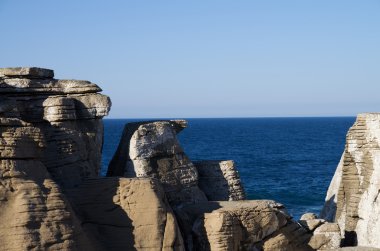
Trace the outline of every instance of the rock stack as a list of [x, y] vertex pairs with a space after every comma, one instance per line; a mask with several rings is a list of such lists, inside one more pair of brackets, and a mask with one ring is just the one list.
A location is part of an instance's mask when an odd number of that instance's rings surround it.
[[329, 221], [338, 223], [340, 227], [344, 246], [364, 246], [380, 248], [380, 141], [380, 114], [376, 113], [366, 113], [364, 114], [359, 114], [356, 121], [349, 131], [346, 138], [346, 144], [343, 155], [334, 175], [327, 193], [325, 205], [321, 213], [321, 217]]
[[0, 250], [67, 250], [92, 249], [96, 246], [90, 238], [84, 234], [81, 224], [67, 198], [64, 191], [75, 187], [88, 177], [95, 177], [99, 174], [103, 132], [102, 117], [108, 114], [110, 107], [109, 97], [99, 94], [101, 90], [97, 85], [86, 81], [66, 80], [55, 80], [53, 70], [37, 68], [8, 68], [0, 70], [0, 214]]

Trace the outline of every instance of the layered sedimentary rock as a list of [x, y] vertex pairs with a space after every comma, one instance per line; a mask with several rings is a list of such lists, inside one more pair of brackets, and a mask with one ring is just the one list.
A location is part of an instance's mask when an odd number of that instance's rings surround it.
[[66, 198], [57, 184], [53, 181], [46, 168], [40, 161], [31, 159], [2, 159], [0, 162], [0, 250], [97, 250], [96, 246], [96, 241], [91, 239], [86, 236], [81, 228], [80, 222], [75, 215]]
[[100, 167], [101, 149], [103, 137], [103, 129], [101, 118], [108, 113], [110, 106], [109, 98], [98, 93], [101, 89], [88, 81], [60, 80], [53, 79], [53, 71], [39, 68], [9, 68], [0, 70], [0, 250], [97, 250], [96, 240], [86, 235], [81, 227], [81, 223], [64, 193], [65, 189], [71, 188], [81, 183], [85, 178], [97, 176]]
[[286, 212], [281, 204], [271, 201], [262, 200], [260, 201], [239, 201], [217, 202], [207, 202], [183, 205], [182, 207], [176, 208], [179, 222], [182, 226], [187, 246], [189, 250], [223, 250], [227, 251], [248, 250], [314, 250], [307, 244], [311, 236], [304, 229], [295, 222], [292, 221], [290, 216]]
[[353, 246], [358, 245], [372, 247], [380, 247], [380, 201], [379, 197], [380, 191], [380, 114], [374, 113], [359, 114], [356, 121], [350, 129], [346, 138], [346, 144], [343, 155], [332, 180], [326, 198], [326, 202], [321, 214], [322, 217], [329, 221], [338, 223], [341, 229], [341, 233], [344, 240], [344, 245]]
[[185, 202], [193, 202], [208, 201], [203, 192], [198, 188], [198, 173], [196, 168], [186, 155], [179, 143], [176, 134], [186, 127], [186, 121], [180, 120], [173, 121], [158, 121], [130, 123], [125, 126], [119, 146], [110, 164], [107, 175], [108, 176], [141, 177], [149, 177], [158, 179], [164, 188], [167, 198], [172, 205], [179, 204]]
[[[127, 124], [117, 151], [109, 167], [108, 176], [141, 177], [148, 177], [158, 180], [163, 186], [167, 197], [173, 208], [181, 230], [185, 245], [187, 250], [223, 250], [227, 251], [248, 250], [314, 250], [310, 244], [312, 233], [302, 226], [292, 220], [281, 205], [272, 201], [243, 201], [245, 194], [238, 174], [232, 161], [202, 161], [193, 163], [187, 158], [179, 144], [176, 134], [185, 127], [186, 121], [150, 121], [144, 122]], [[190, 191], [196, 191], [195, 196], [188, 196]], [[206, 194], [206, 199], [201, 190]]]
[[87, 180], [70, 194], [70, 198], [73, 200], [84, 230], [100, 242], [100, 247], [105, 250], [184, 250], [183, 240], [180, 232], [173, 212], [166, 199], [165, 194], [158, 181], [146, 178], [136, 178], [132, 179], [126, 178], [116, 178], [112, 177]]
[[97, 176], [100, 168], [101, 150], [103, 139], [103, 126], [101, 118], [109, 113], [110, 105], [110, 100], [107, 96], [97, 93], [102, 90], [96, 85], [87, 81], [67, 80], [57, 80], [52, 78], [53, 74], [51, 70], [36, 68], [8, 68], [0, 70], [0, 131], [1, 135], [0, 154], [2, 159], [33, 159], [42, 163], [47, 169], [55, 181], [64, 187], [71, 187], [80, 183], [84, 178]]
[[311, 213], [307, 213], [302, 216], [299, 222], [312, 236], [308, 244], [314, 249], [319, 250], [334, 250], [340, 248], [342, 239], [341, 237], [339, 225], [336, 223], [329, 223], [322, 219], [317, 218], [317, 215]]
[[238, 171], [236, 169], [233, 160], [219, 161], [207, 160], [209, 161], [197, 161], [193, 163], [196, 167], [199, 175], [198, 184], [200, 188], [205, 194], [210, 201], [230, 201], [245, 200], [245, 192], [240, 179]]

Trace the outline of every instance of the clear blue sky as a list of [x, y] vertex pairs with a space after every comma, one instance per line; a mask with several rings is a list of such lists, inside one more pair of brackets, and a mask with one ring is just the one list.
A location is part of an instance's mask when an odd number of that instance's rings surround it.
[[0, 0], [1, 37], [0, 42], [0, 67], [21, 66], [37, 66], [55, 69], [56, 78], [72, 78], [89, 80], [100, 85], [113, 102], [110, 118], [170, 117], [239, 117], [272, 116], [341, 116], [354, 115], [360, 112], [380, 111], [380, 0], [279, 0], [275, 1], [233, 0], [193, 0], [189, 1], [143, 0], [98, 1], [70, 0]]

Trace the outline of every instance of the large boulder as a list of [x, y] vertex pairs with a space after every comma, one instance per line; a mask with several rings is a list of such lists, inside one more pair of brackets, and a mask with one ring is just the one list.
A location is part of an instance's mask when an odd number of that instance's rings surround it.
[[376, 113], [367, 113], [363, 114], [359, 114], [356, 121], [349, 131], [346, 138], [346, 145], [340, 162], [337, 168], [328, 190], [324, 207], [321, 213], [321, 217], [329, 221], [338, 223], [341, 230], [341, 234], [344, 239], [343, 245], [350, 246], [356, 246], [356, 245], [380, 248], [380, 201], [379, 196], [380, 192], [380, 114]]
[[119, 146], [109, 166], [107, 176], [142, 177], [148, 177], [158, 179], [162, 185], [166, 193], [167, 198], [172, 205], [179, 204], [183, 202], [195, 202], [208, 201], [203, 192], [198, 188], [198, 173], [196, 168], [184, 152], [177, 139], [177, 133], [186, 127], [186, 121], [180, 120], [174, 120], [172, 121], [150, 121], [146, 122], [130, 123], [125, 126]]
[[206, 202], [194, 204], [185, 204], [175, 208], [179, 223], [182, 227], [183, 232], [188, 250], [222, 250], [226, 251], [249, 250], [314, 250], [307, 244], [312, 235], [291, 219], [282, 205], [273, 201], [259, 200], [255, 201], [251, 201]]

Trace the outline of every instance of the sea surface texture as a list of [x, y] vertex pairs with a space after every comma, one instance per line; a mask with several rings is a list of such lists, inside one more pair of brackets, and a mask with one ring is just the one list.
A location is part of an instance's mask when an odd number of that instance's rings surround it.
[[[319, 213], [323, 205], [326, 192], [344, 149], [345, 136], [349, 128], [355, 121], [355, 117], [346, 117], [330, 118], [254, 118], [208, 119], [188, 119], [188, 127], [179, 134], [180, 141], [187, 155], [193, 160], [234, 160], [238, 169], [249, 199], [272, 199], [284, 204], [292, 215], [297, 219], [304, 213], [309, 212]], [[103, 149], [102, 174], [105, 175], [107, 167], [117, 147], [125, 124], [131, 122], [140, 120], [126, 119], [104, 119], [105, 129], [105, 139]]]

